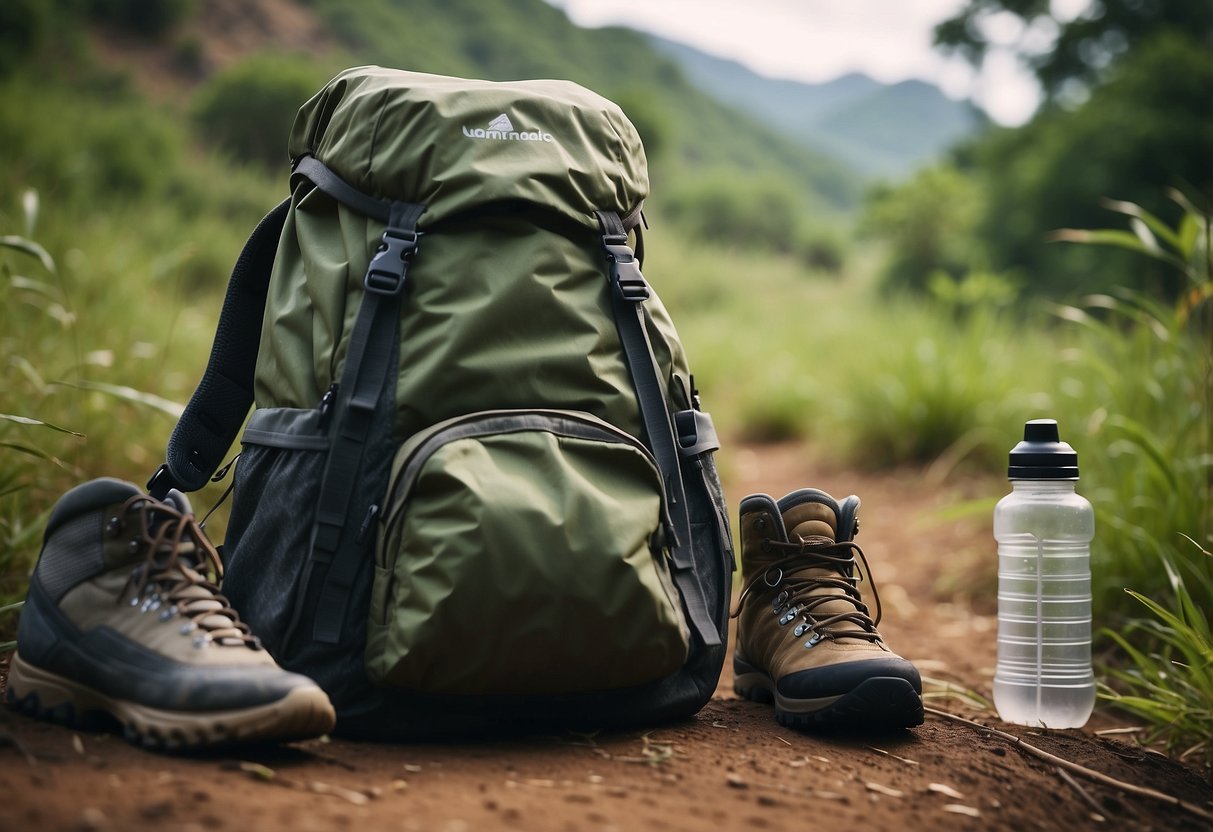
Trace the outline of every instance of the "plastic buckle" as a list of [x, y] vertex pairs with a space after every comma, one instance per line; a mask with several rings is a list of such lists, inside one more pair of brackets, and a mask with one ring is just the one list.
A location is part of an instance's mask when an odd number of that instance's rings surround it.
[[612, 268], [614, 283], [621, 298], [632, 303], [640, 303], [648, 300], [651, 294], [649, 287], [635, 260], [623, 262], [614, 261]]
[[364, 281], [364, 289], [371, 293], [388, 296], [398, 295], [403, 288], [408, 258], [418, 249], [418, 232], [391, 228], [387, 228], [382, 235], [380, 248], [370, 262]]

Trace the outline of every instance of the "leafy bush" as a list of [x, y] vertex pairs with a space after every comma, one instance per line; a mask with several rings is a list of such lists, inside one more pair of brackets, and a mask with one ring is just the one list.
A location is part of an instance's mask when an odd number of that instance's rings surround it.
[[0, 187], [6, 186], [11, 194], [25, 186], [33, 186], [58, 204], [73, 203], [111, 204], [116, 200], [127, 200], [161, 193], [170, 180], [165, 172], [175, 171], [183, 152], [184, 135], [168, 116], [121, 93], [86, 97], [70, 94], [58, 87], [14, 80], [0, 85], [0, 146], [5, 148], [6, 164], [0, 168]]
[[864, 236], [886, 242], [891, 254], [883, 272], [883, 283], [893, 289], [924, 293], [938, 273], [959, 278], [980, 264], [972, 239], [981, 201], [976, 181], [949, 165], [940, 165], [923, 169], [904, 184], [878, 186], [868, 193], [859, 228]]
[[327, 77], [314, 63], [304, 59], [267, 55], [259, 55], [243, 61], [213, 77], [198, 91], [194, 106], [195, 119], [203, 132], [215, 145], [234, 158], [250, 160], [272, 167], [283, 167], [287, 157], [287, 138], [298, 109], [319, 89]]
[[1178, 274], [1127, 255], [1115, 257], [1085, 249], [1040, 245], [1051, 231], [1062, 226], [1096, 227], [1104, 221], [1099, 199], [1109, 197], [1135, 203], [1161, 217], [1175, 210], [1162, 197], [1160, 186], [1186, 183], [1201, 194], [1213, 194], [1213, 119], [1209, 118], [1209, 90], [1213, 88], [1213, 54], [1205, 44], [1178, 37], [1161, 37], [1124, 60], [1108, 83], [1095, 89], [1086, 103], [1074, 111], [1047, 109], [1022, 129], [996, 131], [968, 152], [989, 195], [988, 207], [979, 218], [976, 234], [995, 270], [1019, 270], [1033, 293], [1068, 299], [1121, 284], [1173, 302], [1184, 286]]
[[751, 178], [734, 171], [716, 170], [702, 175], [687, 177], [662, 195], [662, 204], [668, 216], [687, 233], [718, 245], [800, 256], [807, 260], [816, 259], [815, 265], [826, 270], [836, 268], [841, 258], [841, 246], [831, 234], [832, 224], [823, 230], [814, 224], [814, 216], [806, 196], [786, 181], [763, 176]]

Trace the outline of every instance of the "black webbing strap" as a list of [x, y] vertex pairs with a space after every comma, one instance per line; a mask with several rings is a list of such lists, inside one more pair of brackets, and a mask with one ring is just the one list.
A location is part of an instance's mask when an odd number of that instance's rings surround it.
[[361, 214], [388, 224], [394, 203], [389, 200], [376, 198], [366, 194], [346, 182], [329, 168], [311, 155], [304, 155], [295, 160], [292, 169], [292, 187], [297, 176], [303, 177], [332, 198]]
[[379, 249], [369, 263], [363, 282], [364, 289], [339, 382], [330, 431], [330, 448], [321, 484], [309, 562], [304, 572], [305, 578], [323, 575], [323, 584], [314, 611], [313, 639], [321, 643], [334, 644], [339, 642], [355, 578], [366, 557], [357, 518], [348, 518], [352, 496], [357, 492], [368, 437], [378, 407], [386, 394], [387, 407], [393, 406], [394, 396], [385, 392], [398, 346], [399, 310], [411, 256], [417, 248], [418, 233], [415, 227], [426, 206], [420, 204], [380, 201], [359, 192], [311, 156], [301, 158], [294, 172], [308, 179], [323, 192], [356, 211], [376, 218], [381, 208], [386, 226]]
[[288, 198], [270, 211], [253, 230], [234, 266], [228, 285], [206, 370], [170, 437], [165, 461], [148, 482], [147, 491], [157, 499], [163, 499], [172, 488], [187, 492], [201, 489], [215, 472], [238, 435], [254, 399], [253, 385], [264, 310], [273, 264], [290, 203]]
[[688, 510], [680, 463], [680, 453], [676, 445], [664, 387], [661, 382], [648, 333], [644, 303], [651, 294], [627, 239], [626, 228], [617, 213], [597, 212], [609, 268], [609, 291], [618, 332], [637, 397], [647, 439], [666, 488], [666, 526], [675, 582], [682, 595], [691, 625], [705, 645], [721, 645], [721, 636], [709, 611], [696, 573]]

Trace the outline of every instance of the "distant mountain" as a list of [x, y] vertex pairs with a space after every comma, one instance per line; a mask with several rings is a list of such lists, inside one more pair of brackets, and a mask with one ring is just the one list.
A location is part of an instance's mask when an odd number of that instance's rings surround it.
[[983, 129], [989, 120], [973, 105], [948, 98], [936, 87], [923, 81], [907, 81], [889, 86], [860, 73], [851, 73], [826, 83], [814, 84], [770, 78], [754, 72], [738, 62], [713, 56], [681, 43], [650, 35], [650, 40], [658, 51], [674, 60], [692, 83], [730, 106], [742, 110], [807, 147], [837, 157], [865, 176], [898, 178], [939, 157], [953, 144]]

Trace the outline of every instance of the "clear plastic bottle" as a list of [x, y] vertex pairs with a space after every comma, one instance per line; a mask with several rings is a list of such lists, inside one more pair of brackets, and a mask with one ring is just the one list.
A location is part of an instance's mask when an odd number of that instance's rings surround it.
[[1023, 440], [1011, 452], [1008, 474], [1013, 491], [999, 502], [994, 512], [994, 535], [998, 543], [999, 563], [998, 606], [998, 654], [994, 685], [994, 702], [1000, 718], [1011, 723], [1052, 728], [1082, 727], [1090, 716], [1096, 699], [1091, 660], [1091, 610], [1090, 545], [1094, 532], [1093, 508], [1074, 488], [1078, 477], [1077, 455], [1068, 444], [1060, 441], [1056, 420], [1044, 419], [1027, 422]]

